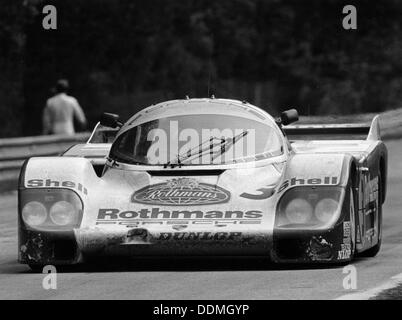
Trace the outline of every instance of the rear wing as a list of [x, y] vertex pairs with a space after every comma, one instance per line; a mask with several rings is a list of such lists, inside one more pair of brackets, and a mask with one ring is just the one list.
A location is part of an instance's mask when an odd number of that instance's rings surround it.
[[308, 124], [284, 126], [283, 129], [289, 140], [362, 140], [381, 140], [379, 120], [379, 115], [376, 115], [370, 124], [365, 123], [349, 124]]

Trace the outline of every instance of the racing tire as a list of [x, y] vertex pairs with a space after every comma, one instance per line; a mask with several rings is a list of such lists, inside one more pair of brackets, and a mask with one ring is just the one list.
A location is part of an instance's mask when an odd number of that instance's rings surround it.
[[378, 176], [378, 186], [377, 207], [377, 216], [378, 230], [377, 234], [378, 240], [377, 244], [369, 249], [361, 253], [359, 256], [364, 257], [373, 257], [377, 255], [380, 250], [381, 246], [382, 238], [382, 199], [382, 190], [381, 186], [382, 181], [381, 174], [379, 171]]

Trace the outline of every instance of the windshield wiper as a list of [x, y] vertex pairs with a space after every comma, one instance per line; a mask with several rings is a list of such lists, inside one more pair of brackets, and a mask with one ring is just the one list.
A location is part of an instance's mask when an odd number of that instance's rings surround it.
[[[239, 134], [231, 138], [220, 138], [213, 136], [206, 140], [202, 142], [198, 146], [188, 150], [187, 151], [177, 155], [176, 158], [177, 162], [173, 163], [170, 161], [163, 165], [166, 169], [169, 165], [173, 169], [176, 165], [180, 167], [183, 163], [183, 162], [194, 156], [197, 156], [192, 160], [198, 159], [208, 151], [212, 154], [211, 155], [215, 153], [215, 155], [211, 156], [212, 160], [216, 159], [218, 156], [222, 155], [232, 146], [241, 139], [248, 134], [248, 131], [244, 131]], [[220, 145], [219, 152], [213, 151], [214, 147]], [[209, 145], [202, 147], [202, 146], [209, 142]], [[197, 152], [193, 154], [193, 150], [198, 150]], [[214, 143], [217, 139], [218, 142]]]
[[[218, 140], [220, 144], [225, 143], [225, 139], [223, 138], [219, 138], [212, 136], [211, 137], [204, 141], [199, 144], [198, 146], [188, 150], [185, 152], [176, 155], [176, 163], [172, 163], [172, 160], [168, 161], [165, 165], [164, 163], [164, 169], [171, 165], [171, 168], [173, 168], [177, 165], [180, 167], [182, 164], [182, 160], [185, 160], [197, 154], [200, 156], [204, 154], [206, 150], [207, 151], [210, 150], [215, 146], [213, 142], [214, 140]], [[207, 142], [211, 143], [210, 144], [203, 148], [201, 147]], [[191, 153], [195, 150], [199, 150], [195, 153]]]

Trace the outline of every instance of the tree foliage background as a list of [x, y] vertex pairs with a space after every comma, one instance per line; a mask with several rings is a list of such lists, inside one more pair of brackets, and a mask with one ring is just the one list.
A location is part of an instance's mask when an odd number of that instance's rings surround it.
[[[81, 103], [92, 126], [102, 111], [119, 112], [123, 119], [148, 105], [167, 99], [189, 97], [203, 97], [214, 94], [218, 97], [246, 100], [274, 113], [291, 106], [297, 107], [302, 114], [345, 114], [376, 111], [401, 107], [402, 89], [402, 2], [395, 0], [370, 1], [306, 0], [71, 0], [48, 1], [33, 0], [0, 0], [0, 137], [40, 134], [41, 128], [41, 114], [54, 82], [61, 77], [70, 79], [71, 92]], [[351, 3], [357, 7], [357, 30], [343, 30], [342, 25], [342, 7]], [[42, 7], [51, 3], [57, 7], [58, 30], [44, 30]]]

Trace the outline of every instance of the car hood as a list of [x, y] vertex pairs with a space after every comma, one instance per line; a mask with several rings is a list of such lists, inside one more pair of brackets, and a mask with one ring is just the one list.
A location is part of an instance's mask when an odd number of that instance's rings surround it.
[[91, 198], [83, 219], [81, 228], [117, 229], [142, 227], [156, 232], [168, 229], [204, 230], [214, 228], [246, 229], [252, 227], [257, 228], [273, 229], [274, 209], [276, 201], [275, 192], [283, 176], [282, 166], [272, 164], [263, 167], [222, 170], [206, 170], [201, 173], [182, 171], [184, 172], [160, 171], [155, 172], [141, 171], [129, 171], [114, 169], [107, 170], [100, 182], [96, 185]]

